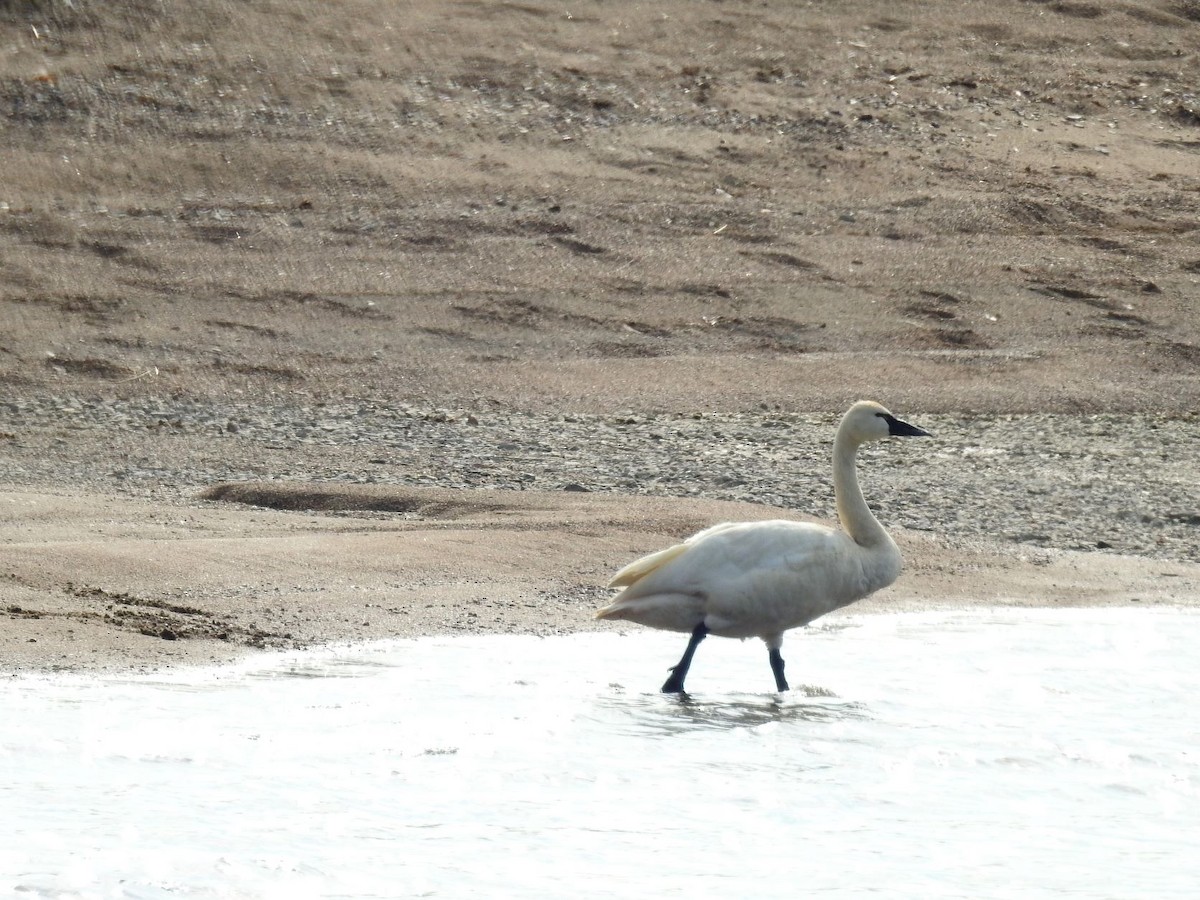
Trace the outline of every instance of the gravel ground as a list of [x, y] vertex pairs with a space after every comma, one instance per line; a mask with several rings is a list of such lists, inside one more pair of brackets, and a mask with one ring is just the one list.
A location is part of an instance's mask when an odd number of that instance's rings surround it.
[[[15, 486], [86, 490], [188, 504], [204, 488], [223, 481], [272, 480], [421, 485], [461, 488], [568, 490], [748, 501], [829, 517], [834, 516], [828, 464], [836, 415], [799, 415], [769, 408], [740, 414], [539, 415], [496, 408], [457, 410], [358, 403], [271, 406], [162, 399], [107, 400], [51, 396], [0, 402], [0, 454], [4, 481]], [[1099, 551], [1185, 561], [1200, 560], [1200, 504], [1195, 493], [1200, 417], [1102, 415], [928, 416], [912, 409], [895, 412], [932, 431], [935, 439], [865, 447], [860, 457], [864, 490], [889, 524], [954, 538], [988, 538], [1045, 548]]]
[[[210, 635], [292, 635], [299, 644], [509, 627], [530, 633], [584, 627], [613, 568], [713, 520], [769, 514], [772, 505], [830, 518], [829, 451], [838, 414], [858, 396], [881, 400], [937, 437], [863, 448], [862, 485], [912, 562], [883, 604], [1196, 603], [1199, 509], [1194, 488], [1200, 388], [1200, 280], [1195, 209], [1200, 20], [1175, 0], [1139, 4], [951, 3], [726, 4], [605, 2], [578, 16], [538, 0], [518, 4], [98, 3], [0, 3], [5, 173], [0, 199], [0, 479], [6, 560], [0, 657], [32, 666], [169, 665], [227, 653], [221, 640], [162, 640], [198, 616]], [[213, 484], [237, 481], [348, 484], [495, 489], [496, 509], [461, 490], [471, 521], [358, 508], [308, 515], [278, 497], [320, 502], [298, 487], [257, 493], [277, 511], [201, 499]]]

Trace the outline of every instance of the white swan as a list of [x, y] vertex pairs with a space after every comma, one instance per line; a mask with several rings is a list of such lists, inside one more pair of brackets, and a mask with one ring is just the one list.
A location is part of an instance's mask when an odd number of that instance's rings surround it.
[[899, 420], [878, 403], [859, 401], [843, 416], [834, 440], [833, 479], [838, 517], [844, 531], [818, 524], [780, 520], [714, 525], [679, 544], [638, 559], [618, 572], [608, 586], [625, 589], [596, 614], [600, 619], [625, 619], [654, 628], [692, 633], [687, 649], [661, 690], [665, 693], [681, 693], [696, 647], [709, 634], [734, 638], [761, 637], [766, 643], [778, 691], [788, 690], [780, 648], [784, 632], [865, 597], [895, 581], [901, 571], [902, 557], [895, 543], [870, 510], [858, 484], [855, 459], [860, 444], [893, 436], [929, 436], [928, 432]]

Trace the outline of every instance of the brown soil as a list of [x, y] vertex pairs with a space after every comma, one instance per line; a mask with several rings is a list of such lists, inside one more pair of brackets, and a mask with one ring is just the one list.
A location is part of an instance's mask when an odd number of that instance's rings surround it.
[[[16, 0], [0, 8], [0, 397], [142, 397], [303, 404], [355, 398], [549, 414], [630, 411], [836, 410], [865, 395], [907, 412], [1188, 414], [1200, 402], [1200, 94], [1200, 5], [1192, 0], [1116, 3], [933, 0], [920, 4], [764, 2], [436, 3], [195, 0], [189, 3]], [[161, 503], [80, 492], [65, 480], [7, 492], [4, 655], [15, 664], [77, 666], [223, 658], [230, 646], [274, 646], [462, 627], [581, 628], [613, 564], [720, 516], [765, 514], [763, 508], [563, 496], [422, 500], [413, 508], [304, 497], [305, 513], [196, 504], [188, 491]], [[967, 549], [908, 535], [910, 570], [892, 599], [1077, 601], [1095, 587], [1111, 598], [1178, 601], [1188, 566], [1092, 555], [1031, 559], [996, 547]], [[149, 560], [142, 526], [172, 504], [190, 504], [187, 527], [169, 532]], [[0, 451], [22, 431], [0, 419]], [[330, 503], [350, 503], [343, 519], [317, 514]], [[183, 455], [215, 452], [185, 441]]]

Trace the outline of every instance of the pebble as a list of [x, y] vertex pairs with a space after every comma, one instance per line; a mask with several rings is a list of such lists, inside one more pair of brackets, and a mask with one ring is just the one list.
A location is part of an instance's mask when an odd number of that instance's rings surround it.
[[[188, 504], [202, 488], [224, 481], [276, 479], [516, 490], [522, 489], [711, 498], [774, 505], [825, 518], [835, 516], [829, 458], [838, 416], [755, 410], [736, 414], [646, 413], [543, 415], [495, 408], [445, 409], [368, 402], [274, 405], [164, 398], [110, 399], [47, 397], [11, 399], [1, 404], [0, 481], [19, 487], [86, 490]], [[1200, 417], [1017, 415], [992, 416], [928, 415], [905, 409], [904, 417], [932, 431], [935, 438], [867, 445], [860, 452], [860, 482], [884, 524], [960, 538], [984, 538], [1034, 546], [1200, 561], [1200, 500], [1193, 486], [1200, 467]]]

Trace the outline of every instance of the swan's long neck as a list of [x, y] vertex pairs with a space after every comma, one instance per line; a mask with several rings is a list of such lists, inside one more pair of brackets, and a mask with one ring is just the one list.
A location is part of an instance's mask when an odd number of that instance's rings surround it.
[[892, 543], [891, 538], [871, 511], [863, 495], [858, 482], [856, 468], [856, 453], [859, 445], [840, 429], [834, 441], [833, 464], [833, 479], [838, 517], [843, 527], [857, 544], [864, 547], [874, 547]]

